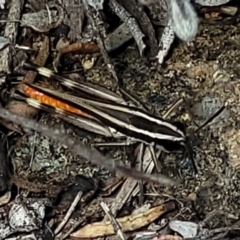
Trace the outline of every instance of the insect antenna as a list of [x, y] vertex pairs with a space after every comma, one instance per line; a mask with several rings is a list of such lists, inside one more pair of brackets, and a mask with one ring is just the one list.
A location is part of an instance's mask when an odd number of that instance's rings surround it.
[[198, 132], [209, 124], [222, 113], [225, 108], [226, 108], [227, 104], [227, 103], [225, 104], [210, 117], [200, 126], [193, 132], [196, 133]]
[[[212, 122], [212, 121], [222, 113], [225, 108], [226, 108], [227, 104], [225, 104], [220, 108], [210, 117], [201, 125], [195, 130], [190, 134], [192, 136], [199, 132], [202, 129]], [[186, 153], [189, 157], [192, 163], [193, 168], [195, 172], [196, 173], [197, 173], [197, 169], [195, 161], [194, 161], [192, 148], [190, 146], [190, 138], [188, 138], [186, 142]]]

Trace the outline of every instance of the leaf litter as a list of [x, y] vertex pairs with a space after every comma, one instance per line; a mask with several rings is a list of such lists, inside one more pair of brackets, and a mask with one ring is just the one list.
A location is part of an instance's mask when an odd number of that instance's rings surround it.
[[[1, 2], [1, 11], [7, 9], [8, 16], [0, 21], [2, 25], [1, 58], [1, 137], [6, 140], [1, 147], [1, 224], [0, 239], [15, 239], [21, 233], [22, 239], [29, 237], [37, 239], [61, 239], [107, 237], [112, 238], [115, 234], [122, 239], [221, 239], [226, 236], [230, 237], [239, 232], [239, 207], [238, 198], [239, 172], [238, 129], [239, 73], [237, 44], [239, 40], [239, 26], [238, 5], [233, 1], [205, 0], [185, 1], [171, 0], [169, 4], [164, 1], [113, 1], [68, 1], [55, 3], [51, 1], [39, 6], [32, 1], [17, 1]], [[16, 89], [21, 89], [23, 83], [43, 82], [53, 85], [57, 90], [61, 87], [52, 79], [41, 78], [36, 72], [23, 70], [21, 66], [23, 59], [13, 59], [17, 51], [25, 51], [31, 61], [61, 74], [74, 76], [75, 81], [83, 81], [98, 84], [119, 93], [116, 86], [121, 85], [144, 105], [153, 110], [154, 114], [172, 119], [179, 119], [187, 123], [190, 131], [194, 124], [204, 122], [217, 108], [228, 103], [223, 115], [191, 138], [191, 142], [198, 171], [197, 175], [193, 171], [185, 155], [164, 154], [160, 151], [155, 154], [160, 160], [160, 170], [164, 175], [154, 173], [154, 163], [149, 146], [143, 153], [143, 162], [139, 162], [141, 146], [133, 147], [101, 147], [94, 150], [90, 144], [108, 140], [73, 126], [68, 119], [30, 107], [19, 97], [14, 99]], [[190, 109], [183, 103], [180, 111], [165, 111], [169, 106], [182, 96], [189, 102]], [[147, 202], [151, 207], [139, 213], [133, 213]], [[63, 36], [70, 41], [66, 45], [62, 44]], [[218, 14], [212, 14], [210, 6], [219, 7], [213, 10]], [[85, 67], [90, 58], [91, 67]], [[154, 231], [150, 226], [150, 222], [155, 224]], [[46, 211], [46, 207], [50, 207], [51, 215]], [[209, 14], [204, 13], [203, 8], [208, 9]], [[156, 19], [162, 23], [156, 25]], [[104, 188], [109, 192], [104, 195]], [[158, 12], [159, 6], [164, 10]], [[134, 166], [134, 159], [138, 160]], [[68, 91], [64, 88], [60, 91]]]

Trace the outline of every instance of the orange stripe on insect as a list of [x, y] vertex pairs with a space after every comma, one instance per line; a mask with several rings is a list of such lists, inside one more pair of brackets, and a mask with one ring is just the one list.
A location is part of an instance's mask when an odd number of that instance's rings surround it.
[[25, 85], [24, 84], [23, 90], [25, 94], [29, 97], [38, 101], [41, 103], [48, 105], [52, 107], [59, 108], [66, 111], [79, 115], [87, 117], [89, 117], [90, 116], [86, 113], [77, 108], [73, 107], [70, 105], [62, 102], [41, 92], [29, 86]]

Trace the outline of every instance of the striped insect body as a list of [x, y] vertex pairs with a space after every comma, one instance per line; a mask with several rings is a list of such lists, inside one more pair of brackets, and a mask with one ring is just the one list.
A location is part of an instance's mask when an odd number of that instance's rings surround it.
[[[107, 126], [107, 134], [105, 134], [106, 130], [103, 129], [97, 133], [102, 132], [105, 137], [111, 135], [114, 137], [126, 137], [133, 140], [133, 142], [143, 142], [147, 144], [155, 145], [166, 152], [171, 152], [185, 149], [186, 142], [186, 135], [182, 124], [165, 120], [159, 117], [153, 115], [139, 108], [120, 103], [122, 100], [119, 96], [117, 103], [111, 99], [118, 98], [112, 92], [109, 96], [105, 91], [106, 94], [98, 93], [98, 98], [94, 97], [94, 93], [96, 86], [94, 88], [88, 87], [87, 91], [85, 86], [83, 87], [79, 84], [74, 82], [67, 78], [63, 78], [47, 69], [26, 63], [27, 69], [36, 70], [40, 74], [47, 77], [52, 77], [64, 82], [64, 86], [77, 86], [78, 92], [80, 96], [76, 96], [69, 94], [63, 93], [35, 85], [28, 85], [28, 89], [34, 89], [51, 99], [55, 99], [56, 103], [51, 105], [50, 100], [46, 101], [47, 97], [45, 99], [42, 103], [53, 107], [62, 108], [62, 111], [58, 110], [58, 113], [69, 115], [72, 117], [78, 118], [78, 116], [88, 118], [97, 122], [97, 129], [99, 130], [101, 126]], [[87, 95], [85, 92], [89, 91], [93, 94]], [[34, 94], [28, 94], [28, 97], [34, 97]], [[33, 105], [33, 102], [29, 99], [28, 103]], [[40, 98], [34, 100], [42, 101]], [[99, 98], [100, 94], [103, 98]], [[81, 96], [81, 92], [85, 93], [82, 95]], [[91, 129], [94, 133], [94, 128]], [[90, 127], [87, 129], [91, 131]], [[25, 93], [27, 96], [27, 91]]]
[[[140, 108], [130, 105], [120, 96], [102, 87], [74, 82], [69, 79], [56, 74], [48, 69], [29, 63], [25, 63], [25, 68], [36, 71], [41, 75], [50, 78], [54, 78], [60, 81], [61, 84], [71, 89], [76, 89], [79, 95], [77, 96], [42, 87], [34, 84], [25, 84], [23, 91], [28, 98], [24, 99], [32, 106], [53, 113], [57, 113], [66, 120], [83, 129], [95, 133], [108, 137], [112, 137], [116, 139], [123, 138], [128, 139], [124, 145], [140, 142], [156, 147], [166, 152], [173, 152], [185, 150], [191, 155], [190, 150], [187, 146], [188, 141], [186, 135], [185, 128], [181, 122], [175, 122], [166, 120], [156, 116]], [[198, 130], [210, 123], [214, 118], [222, 112], [225, 107], [224, 106], [208, 120], [198, 128]], [[194, 170], [197, 172], [196, 165], [191, 157]], [[168, 112], [172, 110], [180, 104], [175, 104]], [[99, 146], [104, 144], [93, 144]]]

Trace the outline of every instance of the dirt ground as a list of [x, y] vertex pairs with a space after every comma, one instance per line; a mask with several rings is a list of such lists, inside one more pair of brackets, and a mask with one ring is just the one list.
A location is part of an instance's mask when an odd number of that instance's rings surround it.
[[[162, 116], [171, 105], [180, 98], [187, 100], [175, 111], [168, 118], [172, 120], [179, 120], [186, 123], [190, 146], [197, 169], [196, 173], [187, 154], [183, 153], [174, 154], [164, 154], [160, 157], [161, 173], [182, 181], [180, 185], [169, 187], [165, 187], [149, 183], [144, 186], [144, 203], [140, 204], [140, 196], [133, 198], [125, 204], [118, 217], [130, 215], [134, 209], [138, 209], [143, 205], [149, 204], [151, 207], [172, 200], [176, 203], [177, 207], [174, 213], [164, 216], [164, 220], [175, 219], [198, 223], [206, 220], [206, 217], [212, 216], [206, 225], [209, 230], [219, 228], [230, 227], [239, 220], [240, 210], [240, 194], [239, 190], [240, 182], [240, 145], [239, 141], [240, 133], [238, 116], [240, 116], [239, 106], [240, 92], [240, 27], [239, 23], [231, 24], [204, 20], [200, 23], [198, 35], [194, 41], [188, 44], [175, 39], [173, 46], [167, 57], [162, 65], [154, 63], [150, 66], [141, 59], [136, 45], [133, 41], [121, 50], [110, 54], [115, 70], [125, 89], [158, 116]], [[46, 197], [52, 200], [58, 221], [64, 217], [63, 212], [71, 205], [78, 191], [90, 192], [90, 198], [75, 211], [72, 217], [75, 221], [81, 219], [88, 223], [102, 220], [105, 214], [100, 205], [101, 198], [108, 203], [113, 202], [119, 188], [108, 195], [103, 191], [104, 187], [112, 184], [116, 179], [111, 173], [103, 167], [96, 166], [78, 157], [72, 155], [65, 146], [59, 145], [40, 134], [35, 132], [27, 132], [22, 135], [15, 133], [8, 139], [8, 149], [14, 169], [13, 184], [19, 188], [20, 193], [27, 189], [29, 198], [37, 198]], [[109, 140], [81, 130], [45, 112], [40, 112], [37, 117], [42, 122], [54, 127], [65, 128], [71, 136], [77, 137], [86, 144]], [[112, 77], [100, 56], [92, 68], [83, 72], [84, 80], [106, 86], [110, 86]], [[123, 147], [109, 148], [101, 148], [102, 153], [107, 153], [116, 159], [120, 159], [127, 164], [134, 158], [134, 147]], [[227, 107], [207, 126], [195, 133], [196, 129], [224, 105]], [[161, 226], [161, 218], [154, 222]], [[13, 197], [16, 193], [16, 189], [12, 187]], [[76, 175], [80, 175], [78, 179], [74, 179]], [[70, 228], [70, 223], [64, 231]]]

